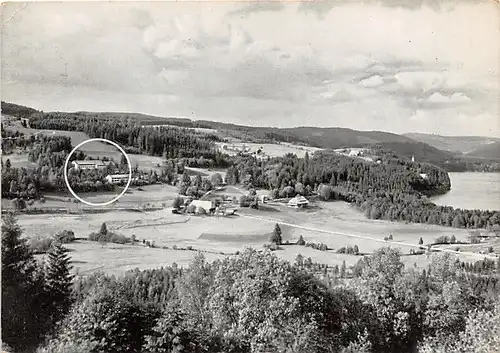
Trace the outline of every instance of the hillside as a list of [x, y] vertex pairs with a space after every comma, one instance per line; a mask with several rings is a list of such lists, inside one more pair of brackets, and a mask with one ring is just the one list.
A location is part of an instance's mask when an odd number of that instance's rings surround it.
[[[135, 113], [95, 112], [86, 112], [81, 111], [72, 113], [54, 112], [60, 115], [69, 115], [73, 117], [91, 117], [104, 120], [115, 119], [126, 120], [146, 125], [170, 125], [187, 128], [200, 128], [217, 130], [220, 138], [234, 138], [250, 142], [286, 142], [302, 144], [320, 148], [362, 147], [363, 145], [387, 142], [413, 142], [410, 138], [392, 133], [379, 131], [359, 131], [346, 128], [330, 127], [326, 128], [312, 127], [301, 127], [285, 128], [248, 126], [204, 120], [191, 120], [187, 118], [169, 117], [161, 117]], [[2, 102], [2, 113], [19, 117], [41, 112], [34, 109], [24, 107], [9, 103]]]
[[465, 153], [473, 151], [493, 142], [500, 142], [500, 138], [496, 138], [477, 136], [445, 136], [433, 134], [417, 133], [408, 133], [403, 135], [416, 141], [426, 143], [438, 149], [447, 151]]
[[296, 128], [279, 129], [281, 130], [294, 135], [303, 141], [314, 147], [326, 148], [361, 147], [368, 144], [375, 144], [385, 142], [391, 143], [392, 142], [402, 143], [407, 142], [414, 142], [409, 138], [392, 133], [379, 131], [359, 131], [346, 128], [328, 127], [330, 128], [306, 127], [298, 127]]
[[496, 159], [500, 159], [500, 141], [490, 143], [482, 146], [466, 154], [469, 156], [477, 157], [482, 158]]
[[[31, 117], [35, 121], [40, 121], [41, 116], [57, 116], [64, 120], [70, 119], [74, 124], [78, 121], [90, 118], [107, 122], [114, 121], [129, 122], [144, 125], [164, 125], [168, 128], [177, 127], [193, 129], [210, 129], [210, 131], [197, 131], [197, 134], [208, 134], [209, 139], [213, 141], [223, 141], [263, 143], [279, 143], [284, 142], [327, 149], [366, 147], [389, 150], [402, 157], [410, 158], [414, 155], [416, 160], [438, 165], [449, 171], [482, 170], [490, 170], [491, 163], [485, 159], [499, 158], [494, 146], [484, 151], [478, 149], [486, 143], [496, 139], [483, 137], [453, 137], [425, 134], [412, 134], [400, 135], [388, 132], [378, 131], [360, 131], [347, 128], [331, 127], [322, 128], [318, 127], [301, 127], [285, 128], [249, 126], [203, 120], [192, 120], [188, 118], [151, 116], [146, 114], [110, 112], [85, 112], [65, 113], [61, 112], [49, 113], [43, 113], [33, 109], [9, 103], [2, 102], [2, 113], [20, 117]], [[470, 155], [461, 154], [472, 150], [478, 150]], [[494, 170], [499, 168], [495, 165]], [[449, 151], [459, 151], [454, 153]]]
[[374, 145], [375, 149], [385, 150], [387, 149], [395, 152], [399, 156], [411, 159], [413, 155], [416, 161], [437, 164], [442, 164], [446, 161], [451, 160], [455, 158], [454, 154], [450, 152], [438, 149], [428, 144], [420, 142], [385, 142]]

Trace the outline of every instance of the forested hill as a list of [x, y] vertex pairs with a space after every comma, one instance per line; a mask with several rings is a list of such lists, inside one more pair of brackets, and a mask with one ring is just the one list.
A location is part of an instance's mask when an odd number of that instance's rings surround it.
[[[261, 142], [270, 142], [270, 141], [295, 143], [309, 145], [313, 147], [326, 148], [363, 147], [363, 145], [387, 142], [414, 142], [410, 138], [392, 133], [379, 131], [361, 131], [345, 128], [331, 127], [327, 128], [311, 127], [303, 127], [283, 128], [247, 126], [204, 120], [195, 121], [185, 118], [160, 117], [133, 113], [103, 113], [81, 112], [72, 113], [52, 112], [50, 116], [66, 117], [70, 118], [81, 117], [89, 117], [100, 120], [116, 120], [131, 123], [139, 123], [143, 125], [170, 125], [187, 128], [200, 128], [217, 130], [219, 138], [233, 137], [248, 141]], [[20, 117], [40, 116], [40, 112], [33, 109], [24, 107], [9, 103], [2, 102], [2, 110], [4, 114]]]
[[251, 157], [239, 157], [226, 173], [227, 184], [241, 184], [248, 188], [265, 188], [270, 189], [273, 197], [292, 197], [298, 193], [306, 196], [317, 193], [322, 200], [343, 200], [356, 205], [368, 218], [441, 225], [462, 228], [498, 227], [500, 223], [500, 212], [496, 211], [462, 210], [449, 207], [436, 206], [426, 197], [450, 191], [450, 180], [447, 172], [439, 167], [425, 163], [413, 163], [406, 159], [383, 156], [380, 164], [340, 155], [328, 150], [315, 152], [314, 156], [301, 159], [292, 154], [262, 162]]

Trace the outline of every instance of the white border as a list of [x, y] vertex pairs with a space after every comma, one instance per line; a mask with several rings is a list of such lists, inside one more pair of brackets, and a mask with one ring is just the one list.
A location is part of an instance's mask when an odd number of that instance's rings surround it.
[[[106, 206], [111, 204], [115, 202], [125, 194], [129, 187], [132, 179], [132, 168], [130, 160], [126, 152], [116, 143], [112, 141], [102, 138], [93, 138], [84, 141], [77, 145], [69, 154], [66, 159], [64, 167], [64, 177], [66, 185], [69, 190], [74, 197], [78, 200], [87, 205], [92, 206]], [[102, 203], [92, 203], [84, 200], [77, 195], [70, 186], [68, 181], [67, 168], [70, 158], [75, 151], [83, 145], [89, 142], [93, 142], [94, 141], [98, 141], [108, 143], [116, 147], [126, 158], [129, 169], [129, 176], [128, 181], [123, 191], [117, 196], [113, 199], [109, 201]]]

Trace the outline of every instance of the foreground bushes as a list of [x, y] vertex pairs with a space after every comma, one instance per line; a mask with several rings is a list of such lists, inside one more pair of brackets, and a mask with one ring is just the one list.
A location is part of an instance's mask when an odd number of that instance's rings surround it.
[[414, 352], [479, 352], [470, 338], [478, 332], [482, 332], [479, 340], [484, 347], [497, 348], [498, 311], [491, 311], [489, 302], [499, 295], [490, 289], [480, 292], [474, 291], [470, 277], [465, 275], [459, 263], [449, 255], [435, 255], [426, 271], [412, 268], [405, 270], [398, 250], [384, 248], [358, 262], [353, 271], [354, 277], [347, 286], [329, 285], [313, 276], [314, 271], [299, 262], [293, 265], [269, 253], [249, 249], [236, 256], [209, 264], [200, 253], [186, 270], [174, 266], [164, 269], [130, 272], [121, 279], [97, 274], [76, 283], [75, 290], [78, 302], [61, 326], [61, 330], [41, 353], [69, 351], [79, 352], [86, 347], [91, 352], [236, 352], [240, 353], [283, 352], [311, 353]]

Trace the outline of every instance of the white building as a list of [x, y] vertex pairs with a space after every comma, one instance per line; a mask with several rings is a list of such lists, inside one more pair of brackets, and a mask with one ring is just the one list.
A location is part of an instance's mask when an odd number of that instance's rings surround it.
[[124, 182], [125, 184], [128, 180], [130, 175], [126, 174], [112, 174], [114, 175], [110, 175], [106, 176], [106, 181], [111, 184], [118, 184]]
[[424, 173], [420, 173], [420, 177], [423, 179], [428, 179], [428, 175]]
[[309, 201], [304, 197], [300, 195], [297, 195], [297, 196], [293, 198], [288, 202], [288, 206], [291, 207], [297, 208], [306, 207], [309, 203]]
[[106, 163], [100, 160], [75, 160], [77, 161], [72, 161], [73, 167], [76, 170], [81, 170], [100, 169], [105, 169], [108, 165], [108, 163]]
[[205, 200], [193, 200], [190, 204], [190, 205], [194, 205], [196, 207], [196, 211], [198, 214], [198, 210], [201, 208], [202, 208], [207, 212], [211, 212], [215, 210], [215, 202], [211, 200], [203, 201]]

